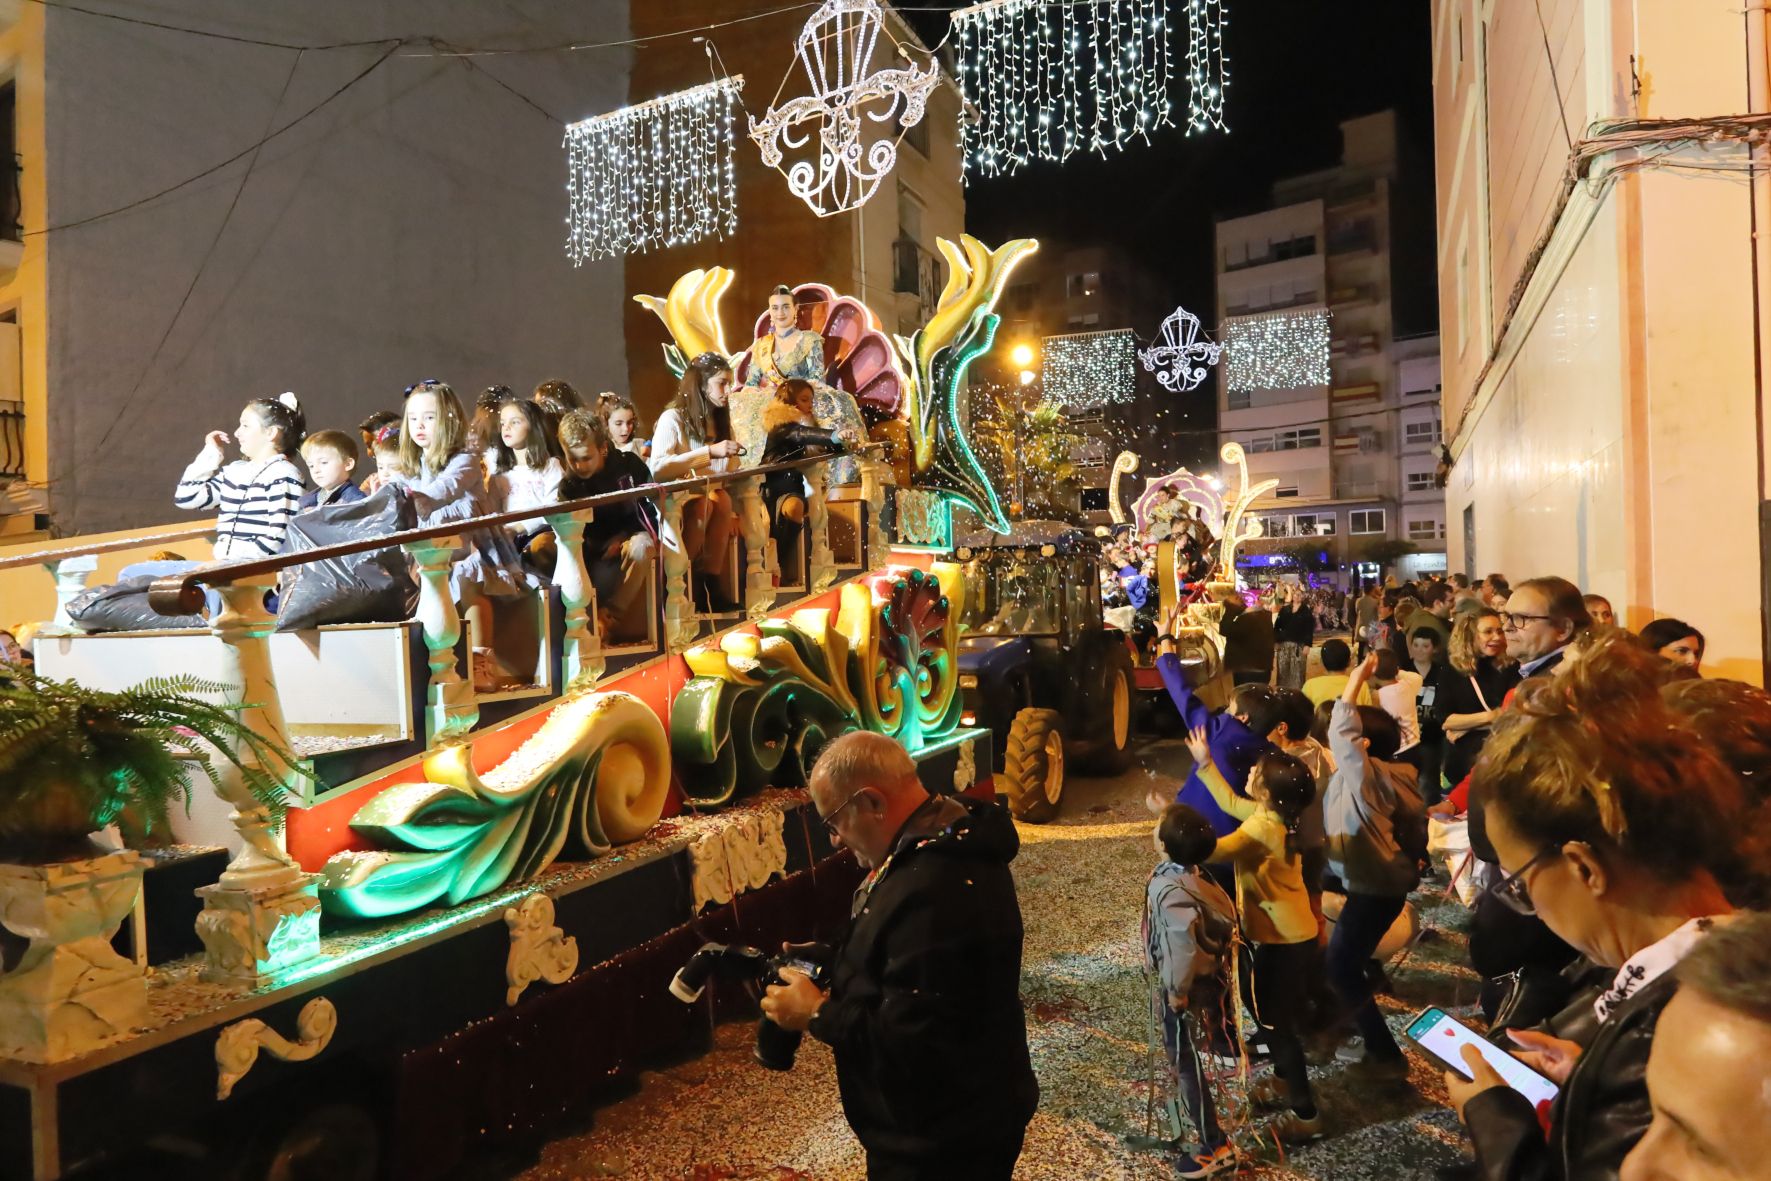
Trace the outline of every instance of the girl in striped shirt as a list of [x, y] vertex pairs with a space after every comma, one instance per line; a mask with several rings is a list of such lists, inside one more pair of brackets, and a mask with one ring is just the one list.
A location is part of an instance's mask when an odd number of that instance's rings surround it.
[[304, 478], [292, 460], [305, 436], [305, 421], [295, 394], [286, 392], [277, 399], [256, 399], [244, 407], [232, 440], [239, 448], [243, 457], [223, 466], [229, 435], [223, 430], [208, 433], [204, 448], [185, 471], [175, 491], [175, 505], [186, 510], [216, 509], [217, 521], [214, 555], [217, 561], [254, 560], [279, 553], [289, 521], [296, 512], [304, 489]]

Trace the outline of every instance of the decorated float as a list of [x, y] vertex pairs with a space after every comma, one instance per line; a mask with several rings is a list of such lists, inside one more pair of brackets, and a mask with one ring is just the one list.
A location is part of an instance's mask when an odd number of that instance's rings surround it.
[[[530, 683], [484, 693], [465, 676], [464, 630], [446, 586], [459, 523], [253, 562], [203, 566], [154, 586], [153, 602], [185, 625], [92, 635], [65, 613], [106, 543], [66, 543], [28, 558], [57, 574], [65, 610], [36, 637], [39, 673], [97, 692], [128, 689], [159, 668], [192, 671], [239, 732], [144, 731], [174, 765], [195, 767], [189, 817], [170, 812], [180, 843], [145, 849], [91, 846], [0, 869], [8, 952], [0, 978], [0, 1176], [45, 1179], [106, 1162], [157, 1161], [153, 1145], [171, 1142], [226, 1176], [441, 1177], [477, 1139], [531, 1129], [648, 1061], [706, 1044], [716, 1002], [686, 1008], [666, 993], [671, 975], [706, 938], [766, 945], [833, 932], [859, 874], [810, 811], [804, 783], [820, 749], [840, 733], [867, 728], [901, 740], [930, 790], [993, 796], [991, 732], [962, 723], [959, 664], [964, 572], [941, 558], [956, 506], [990, 527], [1006, 527], [1001, 503], [968, 443], [960, 401], [968, 364], [992, 344], [997, 296], [1030, 239], [991, 249], [972, 238], [940, 243], [951, 272], [931, 321], [907, 337], [888, 338], [863, 303], [814, 282], [793, 288], [793, 333], [760, 322], [752, 346], [728, 350], [718, 309], [732, 274], [719, 268], [685, 274], [665, 297], [639, 297], [667, 326], [670, 365], [716, 350], [762, 387], [780, 335], [816, 337], [809, 379], [893, 452], [860, 449], [851, 474], [820, 458], [787, 464], [807, 481], [802, 567], [785, 569], [758, 506], [765, 465], [547, 507], [558, 544], [553, 579], [510, 644], [533, 655]], [[289, 567], [394, 545], [408, 552], [421, 584], [415, 619], [278, 633], [263, 593]], [[663, 525], [649, 633], [634, 643], [603, 637], [582, 551], [583, 528], [598, 506], [637, 496], [657, 502]], [[741, 524], [734, 561], [741, 612], [699, 613], [686, 592], [687, 561], [677, 541], [684, 504], [718, 486], [731, 493]], [[208, 590], [223, 604], [209, 620], [193, 614]], [[115, 817], [82, 813], [70, 823], [83, 833]], [[474, 522], [491, 528], [528, 519], [516, 512]]]

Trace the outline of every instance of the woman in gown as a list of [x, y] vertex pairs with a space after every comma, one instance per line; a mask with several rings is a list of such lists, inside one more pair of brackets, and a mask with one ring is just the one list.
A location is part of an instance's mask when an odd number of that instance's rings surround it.
[[[821, 336], [798, 327], [798, 306], [791, 289], [781, 284], [770, 295], [768, 305], [770, 331], [752, 344], [744, 386], [733, 393], [731, 415], [732, 437], [742, 446], [747, 456], [761, 456], [768, 435], [762, 419], [780, 384], [793, 377], [813, 383], [814, 416], [819, 426], [831, 430], [853, 430], [858, 438], [865, 440], [868, 432], [853, 395], [825, 383], [826, 369]], [[830, 480], [837, 485], [858, 483], [858, 468], [853, 457], [838, 457], [830, 463]]]

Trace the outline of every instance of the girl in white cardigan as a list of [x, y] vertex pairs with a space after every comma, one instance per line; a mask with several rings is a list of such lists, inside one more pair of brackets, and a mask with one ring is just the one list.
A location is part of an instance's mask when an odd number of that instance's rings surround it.
[[[655, 423], [649, 467], [660, 483], [694, 475], [735, 470], [744, 449], [731, 437], [728, 400], [733, 373], [727, 359], [710, 351], [695, 358], [684, 372], [677, 395]], [[690, 500], [683, 509], [683, 549], [700, 577], [697, 599], [716, 612], [736, 609], [737, 604], [726, 598], [717, 586], [736, 519], [731, 499], [722, 487]]]

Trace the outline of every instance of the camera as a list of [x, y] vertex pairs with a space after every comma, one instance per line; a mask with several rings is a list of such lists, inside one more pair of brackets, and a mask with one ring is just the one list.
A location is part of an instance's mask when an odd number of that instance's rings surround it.
[[[768, 955], [755, 947], [709, 943], [702, 946], [674, 976], [669, 987], [671, 994], [686, 1004], [698, 1001], [708, 982], [714, 978], [733, 979], [745, 984], [758, 997], [767, 986], [786, 983], [779, 973], [782, 968], [796, 969], [806, 975], [820, 988], [826, 987], [826, 965], [803, 954]], [[759, 1019], [754, 1052], [755, 1061], [769, 1070], [786, 1071], [793, 1067], [803, 1034], [782, 1029], [767, 1017]]]

